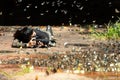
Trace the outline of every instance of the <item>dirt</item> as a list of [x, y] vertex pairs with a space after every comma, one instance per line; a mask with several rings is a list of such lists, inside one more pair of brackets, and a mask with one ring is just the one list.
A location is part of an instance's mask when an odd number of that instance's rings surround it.
[[[1, 62], [1, 60], [7, 60], [15, 58], [24, 58], [28, 57], [27, 53], [31, 54], [30, 55], [30, 57], [34, 57], [39, 56], [35, 53], [45, 53], [49, 54], [58, 52], [61, 53], [69, 53], [72, 49], [76, 47], [76, 46], [71, 45], [66, 48], [64, 45], [64, 43], [69, 42], [67, 43], [86, 44], [91, 45], [94, 41], [95, 40], [91, 38], [90, 39], [89, 34], [79, 34], [79, 27], [64, 27], [62, 30], [62, 27], [53, 27], [53, 32], [57, 43], [56, 46], [57, 47], [45, 48], [13, 48], [11, 46], [13, 39], [13, 35], [15, 31], [18, 28], [14, 27], [8, 27], [10, 28], [5, 27], [5, 28], [1, 29], [0, 34], [0, 72], [3, 73], [7, 73], [9, 75], [13, 74], [17, 72], [21, 71], [19, 64], [4, 64], [4, 66]], [[38, 68], [40, 67], [35, 67], [34, 71], [31, 72], [23, 75], [19, 75], [13, 76], [11, 77], [15, 79], [16, 80], [92, 80], [92, 78], [96, 79], [97, 80], [102, 80], [96, 77], [99, 76], [102, 76], [97, 73], [79, 74], [79, 75], [69, 73], [65, 73], [63, 72], [59, 73], [51, 74], [47, 76], [45, 73], [45, 71], [42, 71]], [[81, 48], [87, 49], [87, 46], [81, 46]], [[44, 30], [46, 28], [42, 27], [40, 27]], [[101, 75], [104, 76], [105, 73], [101, 73], [103, 74]], [[115, 79], [118, 80], [118, 77]], [[97, 76], [93, 75], [96, 74]], [[114, 79], [109, 79], [112, 80]], [[114, 74], [113, 72], [112, 74]], [[6, 30], [8, 31], [5, 31]], [[89, 77], [91, 78], [88, 78]]]

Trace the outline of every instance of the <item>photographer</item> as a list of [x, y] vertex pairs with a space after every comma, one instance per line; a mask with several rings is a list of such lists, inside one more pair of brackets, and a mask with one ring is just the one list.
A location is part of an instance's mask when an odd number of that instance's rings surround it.
[[46, 31], [42, 31], [39, 29], [33, 29], [26, 27], [25, 27], [21, 29], [19, 29], [15, 32], [14, 37], [13, 44], [12, 42], [12, 47], [28, 47], [32, 48], [37, 47], [48, 47], [55, 46], [56, 43], [54, 39], [53, 40], [53, 35], [52, 31], [51, 26], [47, 26]]

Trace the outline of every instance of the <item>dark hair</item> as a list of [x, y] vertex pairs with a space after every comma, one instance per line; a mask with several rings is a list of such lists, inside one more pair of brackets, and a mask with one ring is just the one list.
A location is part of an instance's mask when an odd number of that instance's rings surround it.
[[18, 39], [20, 43], [21, 40], [23, 43], [28, 43], [30, 41], [32, 33], [33, 33], [33, 29], [26, 27], [22, 28], [24, 29], [19, 29], [15, 32], [14, 37], [14, 39]]

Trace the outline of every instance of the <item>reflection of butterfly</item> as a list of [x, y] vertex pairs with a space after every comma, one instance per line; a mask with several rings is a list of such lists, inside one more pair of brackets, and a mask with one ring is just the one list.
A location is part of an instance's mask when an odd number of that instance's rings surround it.
[[32, 16], [29, 16], [25, 18], [29, 19], [32, 18], [30, 17]]
[[120, 13], [120, 12], [116, 7], [115, 12], [116, 13]]
[[28, 5], [25, 7], [29, 8], [31, 6]]
[[84, 7], [83, 6], [79, 8], [79, 10], [83, 10]]
[[55, 13], [59, 12], [57, 11], [59, 10], [55, 10]]
[[44, 13], [40, 13], [40, 15], [44, 15]]
[[18, 0], [18, 2], [22, 2], [22, 0]]
[[37, 8], [37, 6], [34, 7]]
[[25, 11], [27, 11], [26, 7], [24, 10]]
[[41, 5], [44, 5], [45, 3], [46, 2], [42, 2]]

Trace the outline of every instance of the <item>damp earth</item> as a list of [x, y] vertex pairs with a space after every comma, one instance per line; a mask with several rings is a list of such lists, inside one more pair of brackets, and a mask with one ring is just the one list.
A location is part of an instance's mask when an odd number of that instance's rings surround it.
[[[91, 39], [91, 34], [89, 30], [85, 28], [80, 28], [80, 26], [76, 27], [77, 26], [52, 26], [54, 35], [55, 38], [57, 43], [55, 47], [43, 48], [12, 48], [11, 46], [13, 39], [13, 33], [20, 27], [24, 27], [22, 26], [12, 26], [2, 27], [1, 25], [0, 30], [0, 75], [3, 80], [27, 80], [25, 79], [34, 80], [41, 80], [41, 79], [45, 80], [49, 79], [50, 80], [58, 80], [55, 76], [60, 77], [60, 79], [63, 80], [77, 80], [81, 79], [88, 80], [116, 80], [114, 79], [119, 80], [120, 78], [120, 43], [119, 41], [109, 40], [100, 40], [92, 38]], [[24, 77], [19, 73], [23, 70], [23, 66], [28, 66], [31, 70], [27, 72], [29, 73], [24, 73]], [[40, 28], [45, 31], [45, 26], [32, 26], [35, 28]], [[68, 76], [67, 77], [61, 78], [64, 75]], [[104, 31], [104, 29], [97, 29], [99, 30]], [[31, 76], [31, 78], [28, 77]], [[72, 77], [77, 77], [75, 78]]]

